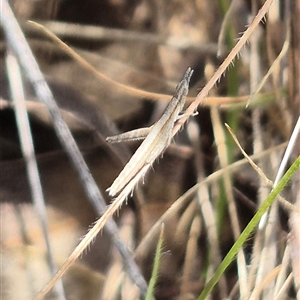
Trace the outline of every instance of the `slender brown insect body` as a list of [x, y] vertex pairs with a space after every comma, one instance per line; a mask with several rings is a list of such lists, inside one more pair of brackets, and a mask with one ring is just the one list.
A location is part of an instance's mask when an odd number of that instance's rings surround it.
[[182, 80], [177, 87], [174, 95], [169, 103], [160, 119], [152, 126], [148, 129], [145, 128], [131, 131], [123, 134], [107, 138], [107, 142], [118, 142], [141, 139], [145, 138], [145, 139], [133, 155], [129, 161], [110, 187], [107, 190], [112, 197], [117, 195], [129, 183], [142, 167], [148, 164], [151, 165], [160, 154], [170, 145], [172, 137], [172, 132], [174, 125], [178, 118], [180, 113], [183, 109], [188, 91], [190, 79], [193, 73], [192, 69], [188, 68]]

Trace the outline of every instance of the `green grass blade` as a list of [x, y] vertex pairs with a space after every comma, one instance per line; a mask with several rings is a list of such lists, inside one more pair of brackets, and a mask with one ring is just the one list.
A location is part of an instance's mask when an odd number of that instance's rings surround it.
[[156, 251], [154, 261], [151, 278], [149, 284], [145, 300], [149, 300], [153, 299], [155, 289], [156, 281], [157, 283], [159, 269], [160, 261], [162, 253], [163, 244], [164, 226], [164, 224], [162, 224], [162, 225], [158, 242], [156, 249]]
[[244, 243], [249, 237], [258, 224], [262, 216], [269, 208], [276, 199], [278, 195], [283, 189], [300, 166], [300, 155], [288, 170], [275, 188], [271, 192], [267, 198], [263, 203], [257, 212], [253, 217], [241, 234], [238, 240], [234, 244], [220, 265], [216, 271], [214, 276], [210, 280], [207, 284], [198, 298], [198, 300], [204, 300], [211, 292], [213, 288], [232, 261], [241, 247], [242, 247]]

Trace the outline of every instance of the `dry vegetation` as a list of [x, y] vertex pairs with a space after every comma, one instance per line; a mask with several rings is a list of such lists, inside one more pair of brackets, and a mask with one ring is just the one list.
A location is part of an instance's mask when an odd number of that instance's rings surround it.
[[[59, 109], [54, 106], [47, 107], [36, 90], [42, 82], [40, 77], [34, 77], [35, 65], [24, 66], [30, 59], [21, 57], [25, 52], [16, 31], [9, 24], [5, 1], [2, 12], [0, 127], [1, 146], [0, 179], [1, 237], [0, 298], [4, 300], [34, 299], [144, 299], [150, 279], [154, 280], [154, 299], [179, 299], [300, 299], [300, 186], [299, 171], [290, 175], [291, 180], [272, 192], [286, 169], [295, 162], [299, 165], [300, 65], [300, 5], [298, 0], [277, 1], [247, 0], [185, 0], [170, 1], [148, 0], [123, 1], [15, 0], [10, 3], [38, 65], [45, 77]], [[186, 118], [181, 119], [182, 129], [176, 126], [174, 142], [139, 183], [120, 209], [108, 213], [106, 218], [95, 223], [111, 201], [106, 191], [138, 146], [139, 142], [109, 145], [104, 141], [107, 136], [153, 124], [159, 118], [187, 67], [194, 69], [187, 104]], [[251, 158], [246, 159], [226, 127], [225, 122], [231, 127], [243, 149]], [[39, 176], [35, 176], [30, 143], [32, 135]], [[158, 276], [152, 275], [156, 251]], [[287, 165], [282, 164], [282, 158], [288, 144]], [[222, 261], [236, 240], [234, 251]], [[80, 152], [69, 135], [68, 128], [72, 133]], [[61, 115], [67, 126], [58, 124]], [[27, 130], [25, 110], [31, 127]], [[197, 108], [198, 115], [188, 117]], [[296, 125], [295, 139], [290, 138]], [[27, 20], [33, 20], [45, 27], [37, 25]], [[60, 268], [59, 276], [52, 276]], [[241, 234], [246, 225], [249, 230]], [[46, 206], [41, 203], [44, 196]]]

